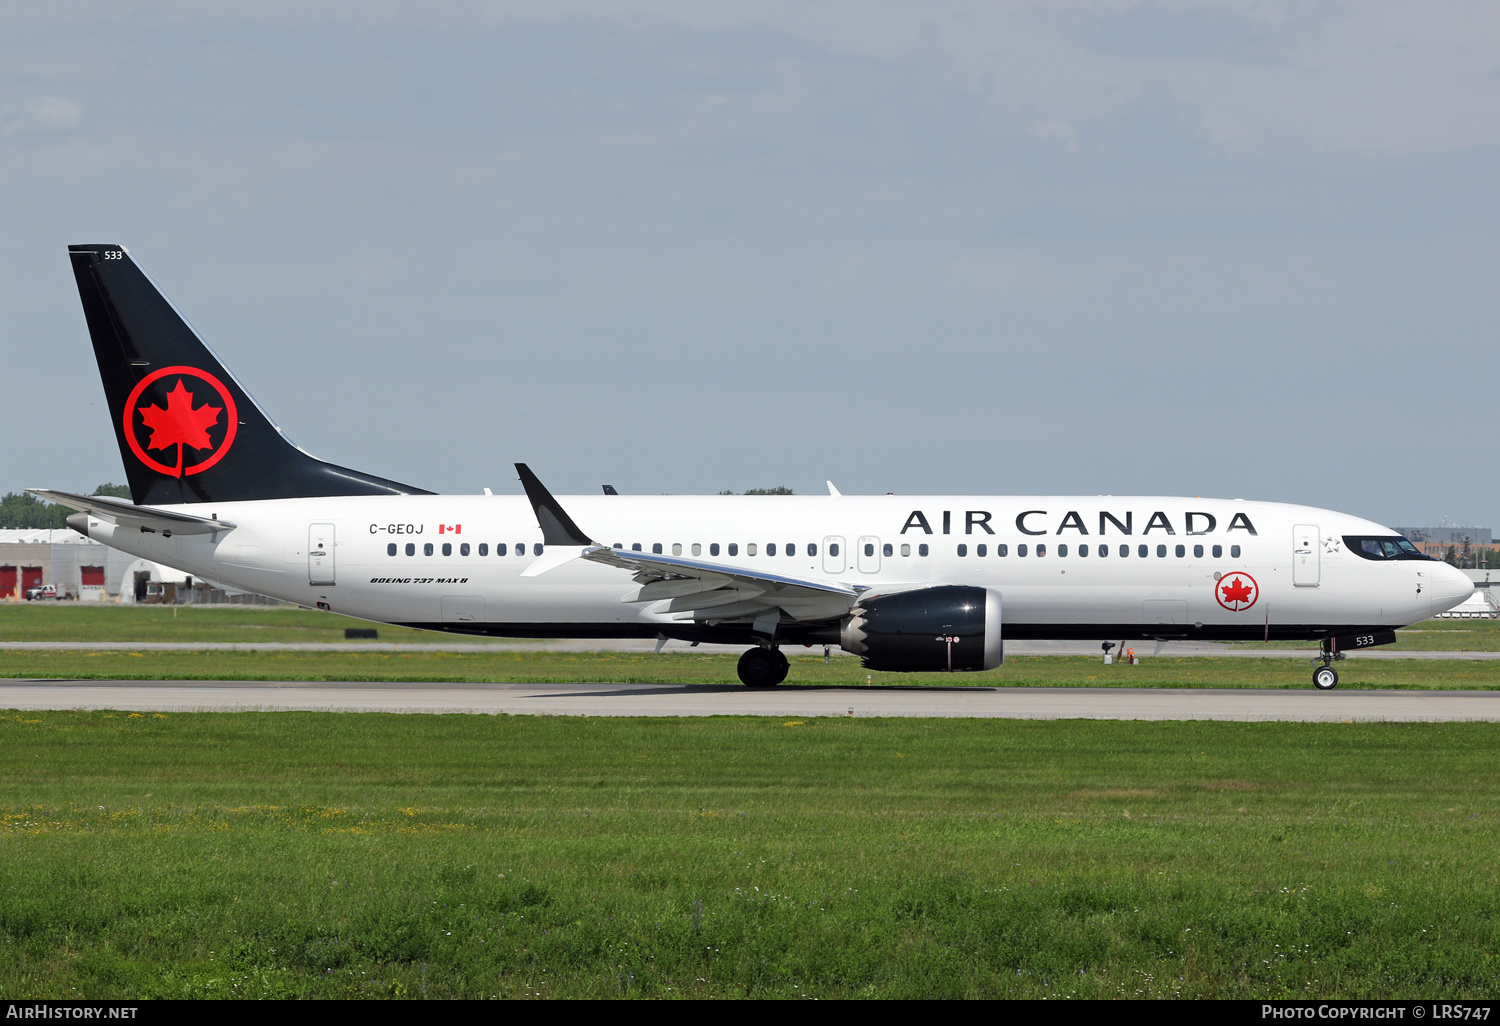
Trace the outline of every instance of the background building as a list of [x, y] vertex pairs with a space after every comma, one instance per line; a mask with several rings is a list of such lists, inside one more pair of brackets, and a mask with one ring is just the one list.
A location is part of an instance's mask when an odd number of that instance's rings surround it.
[[86, 538], [71, 530], [23, 529], [0, 529], [0, 599], [21, 600], [27, 589], [46, 584], [55, 585], [58, 592], [83, 600], [118, 599], [134, 557]]
[[138, 602], [198, 602], [269, 603], [275, 601], [256, 595], [221, 588], [208, 581], [196, 580], [178, 570], [134, 556], [85, 537], [69, 529], [0, 529], [0, 601], [22, 601], [28, 588], [54, 584], [59, 598], [87, 601]]
[[1488, 562], [1488, 550], [1492, 548], [1492, 532], [1489, 527], [1440, 525], [1436, 527], [1396, 527], [1395, 529], [1414, 544], [1422, 553], [1442, 559], [1452, 554], [1460, 566], [1470, 566], [1478, 562]]

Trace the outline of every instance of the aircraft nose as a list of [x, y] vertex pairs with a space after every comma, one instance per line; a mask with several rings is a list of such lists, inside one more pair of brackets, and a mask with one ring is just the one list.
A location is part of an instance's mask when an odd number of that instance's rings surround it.
[[1468, 599], [1475, 590], [1474, 582], [1461, 571], [1445, 563], [1436, 563], [1428, 574], [1430, 582], [1428, 587], [1432, 613], [1436, 614], [1448, 610]]

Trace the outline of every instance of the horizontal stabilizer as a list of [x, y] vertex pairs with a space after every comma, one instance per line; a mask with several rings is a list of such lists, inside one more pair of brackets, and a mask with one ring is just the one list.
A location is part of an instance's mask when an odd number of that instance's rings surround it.
[[233, 530], [237, 525], [231, 522], [157, 509], [147, 506], [139, 506], [117, 498], [98, 496], [80, 496], [75, 494], [45, 489], [26, 489], [32, 494], [123, 528], [141, 530], [171, 535], [215, 534], [219, 532]]

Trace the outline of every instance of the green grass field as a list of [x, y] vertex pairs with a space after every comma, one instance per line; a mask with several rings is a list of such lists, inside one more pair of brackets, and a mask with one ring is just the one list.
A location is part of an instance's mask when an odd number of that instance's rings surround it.
[[664, 720], [345, 714], [10, 713], [0, 715], [0, 997], [997, 997], [1492, 998], [1500, 987], [1499, 725], [1048, 722], [693, 718]]

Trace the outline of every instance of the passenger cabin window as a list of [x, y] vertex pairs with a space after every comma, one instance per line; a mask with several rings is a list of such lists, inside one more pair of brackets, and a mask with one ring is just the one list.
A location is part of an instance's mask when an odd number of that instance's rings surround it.
[[1241, 547], [1238, 545], [1232, 545], [1230, 549], [1231, 558], [1240, 559], [1241, 551]]
[[1045, 557], [1047, 552], [1045, 544], [1037, 544], [1035, 552], [1037, 558]]
[[727, 550], [729, 557], [737, 556], [738, 552], [738, 547], [737, 543], [729, 543]]
[[[495, 547], [495, 552], [498, 557], [502, 557], [508, 554], [507, 543], [497, 543]], [[614, 547], [619, 548], [618, 544]]]
[[1139, 558], [1146, 558], [1149, 554], [1149, 547], [1144, 544], [1138, 545], [1137, 554]]
[[769, 556], [775, 556], [777, 553], [777, 547], [776, 543], [768, 543], [766, 546], [766, 554]]
[[746, 548], [746, 555], [752, 557], [758, 555], [758, 547], [756, 543], [747, 543]]
[[526, 553], [526, 544], [524, 543], [516, 543], [514, 547], [514, 554], [519, 557], [524, 557]]
[[397, 556], [397, 543], [389, 543], [387, 546], [387, 552], [388, 556]]
[[1099, 544], [1097, 547], [1097, 553], [1100, 558], [1109, 556], [1109, 546], [1106, 544]]
[[711, 556], [718, 556], [720, 553], [720, 547], [719, 543], [710, 543], [709, 552]]
[[1186, 550], [1184, 545], [1179, 544], [1175, 546], [1175, 556], [1178, 558], [1182, 558], [1186, 555]]
[[633, 543], [631, 547], [632, 551], [642, 551], [642, 544], [638, 542]]
[[893, 547], [892, 543], [884, 543], [882, 547], [882, 552], [885, 557], [889, 557], [893, 555]]
[[967, 557], [967, 544], [959, 543], [956, 550], [959, 557]]
[[[537, 556], [541, 556], [544, 551], [543, 543], [538, 542], [533, 544], [533, 555]], [[524, 554], [524, 545], [520, 549], [522, 554]]]
[[1344, 536], [1343, 540], [1349, 551], [1362, 558], [1372, 560], [1427, 560], [1431, 558], [1421, 553], [1412, 542], [1401, 536]]
[[900, 554], [904, 557], [909, 557], [911, 554], [911, 548], [909, 543], [902, 543], [900, 547]]
[[925, 543], [919, 543], [918, 550], [919, 556], [926, 557], [929, 555], [929, 545]]
[[996, 553], [997, 557], [1004, 557], [1008, 556], [1008, 545], [1004, 543], [996, 545]]
[[829, 556], [836, 557], [840, 555], [840, 547], [838, 543], [830, 543], [829, 548]]
[[1202, 558], [1204, 554], [1204, 547], [1200, 544], [1195, 544], [1193, 551], [1194, 558]]
[[1222, 558], [1223, 552], [1222, 545], [1216, 544], [1212, 547], [1212, 555], [1214, 559]]
[[1068, 545], [1064, 543], [1057, 546], [1057, 553], [1059, 557], [1066, 557], [1068, 554]]
[[652, 554], [662, 554], [663, 552], [662, 543], [653, 543], [652, 548]]
[[[1129, 557], [1129, 545], [1125, 544], [1120, 544], [1118, 553], [1121, 558]], [[1142, 546], [1141, 555], [1144, 555], [1144, 546]]]
[[1089, 544], [1080, 544], [1078, 547], [1078, 555], [1081, 557], [1086, 557], [1089, 553]]
[[692, 543], [690, 551], [692, 556], [700, 556], [702, 553], [702, 547], [701, 543]]
[[795, 543], [787, 543], [785, 547], [787, 556], [796, 556], [796, 548]]
[[1028, 544], [1022, 543], [1017, 545], [1017, 553], [1018, 557], [1026, 557], [1028, 554]]
[[674, 556], [678, 556], [682, 555], [682, 547], [681, 543], [672, 543], [672, 553]]
[[460, 556], [466, 556], [470, 555], [470, 547], [469, 543], [461, 543], [460, 548]]
[[976, 556], [981, 558], [987, 556], [987, 546], [983, 543], [978, 543], [975, 548]]
[[874, 557], [874, 547], [873, 543], [866, 543], [864, 546], [864, 553], [866, 557]]
[[405, 554], [409, 557], [415, 555], [416, 548], [414, 543], [407, 543], [405, 546]]
[[1158, 558], [1164, 558], [1167, 553], [1167, 547], [1163, 544], [1158, 544], [1156, 553]]
[[425, 543], [423, 547], [423, 554], [426, 556], [432, 556], [434, 551], [434, 547], [432, 543]]
[[816, 543], [809, 543], [807, 547], [808, 552], [808, 556], [813, 557], [817, 556], [817, 547]]
[[478, 546], [478, 555], [485, 558], [489, 553], [489, 547], [487, 543], [480, 543]]
[[441, 547], [442, 555], [446, 557], [452, 555], [452, 547], [451, 543], [443, 543]]

